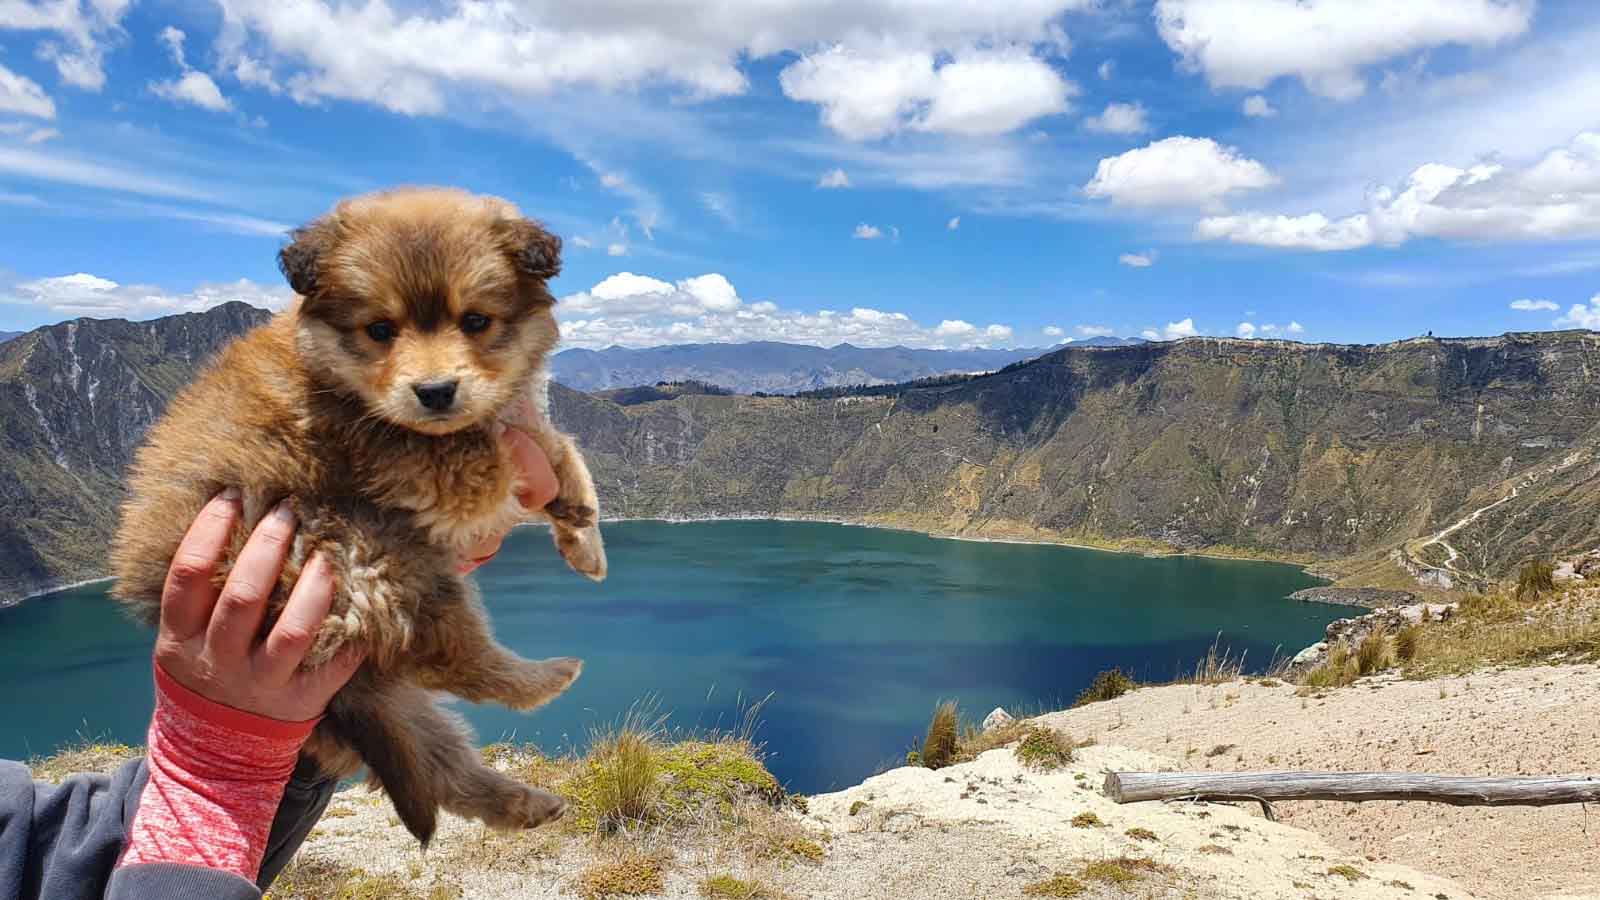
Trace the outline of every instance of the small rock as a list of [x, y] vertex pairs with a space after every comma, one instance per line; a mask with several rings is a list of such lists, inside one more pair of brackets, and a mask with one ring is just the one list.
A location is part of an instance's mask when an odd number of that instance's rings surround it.
[[985, 717], [982, 723], [982, 731], [987, 732], [1008, 725], [1015, 721], [1014, 717], [1001, 707], [997, 707]]
[[1296, 654], [1292, 661], [1293, 666], [1302, 666], [1318, 661], [1328, 650], [1328, 645], [1326, 641], [1322, 641], [1308, 647]]

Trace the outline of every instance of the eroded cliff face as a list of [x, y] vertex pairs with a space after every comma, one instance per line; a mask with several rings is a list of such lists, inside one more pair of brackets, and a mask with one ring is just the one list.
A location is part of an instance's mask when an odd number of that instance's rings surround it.
[[[692, 395], [625, 406], [553, 385], [552, 410], [557, 422], [577, 436], [595, 471], [606, 515], [627, 517], [802, 516], [871, 522], [974, 536], [1076, 540], [1135, 547], [1227, 550], [1284, 558], [1331, 560], [1405, 547], [1421, 570], [1459, 581], [1503, 574], [1528, 556], [1600, 547], [1600, 385], [1600, 335], [1585, 331], [1350, 347], [1210, 339], [1133, 346], [1067, 348], [984, 377], [826, 398]], [[100, 574], [121, 497], [120, 476], [144, 432], [207, 356], [268, 314], [235, 303], [209, 312], [140, 323], [83, 320], [42, 329], [0, 346], [0, 514], [0, 600]]]
[[[687, 397], [621, 409], [557, 388], [556, 416], [579, 434], [595, 465], [609, 512], [633, 516], [777, 514], [859, 519], [980, 536], [1047, 537], [1245, 551], [1322, 560], [1384, 549], [1443, 528], [1510, 491], [1510, 482], [1568, 459], [1592, 458], [1600, 393], [1590, 376], [1590, 358], [1600, 361], [1600, 335], [1559, 333], [1476, 340], [1417, 340], [1372, 348], [1205, 339], [1121, 348], [1073, 348], [957, 385], [906, 389], [889, 396], [828, 398]], [[1474, 569], [1494, 575], [1531, 554], [1600, 542], [1590, 504], [1564, 495], [1533, 502], [1531, 492], [1519, 516], [1486, 515], [1475, 529]], [[1574, 462], [1559, 471], [1575, 487], [1587, 481], [1588, 464]], [[1559, 514], [1560, 521], [1538, 522], [1535, 506]]]
[[234, 302], [205, 313], [175, 316], [142, 323], [82, 319], [44, 328], [0, 344], [0, 546], [0, 602], [104, 573], [106, 552], [122, 497], [121, 478], [144, 434], [176, 392], [193, 377], [201, 363], [230, 340], [268, 317], [266, 312]]

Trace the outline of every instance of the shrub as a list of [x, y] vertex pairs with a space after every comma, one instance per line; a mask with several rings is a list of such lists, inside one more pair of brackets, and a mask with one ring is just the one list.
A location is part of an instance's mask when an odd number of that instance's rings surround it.
[[1087, 890], [1086, 886], [1072, 876], [1064, 874], [1059, 874], [1051, 878], [1029, 884], [1023, 888], [1023, 895], [1034, 897], [1069, 898], [1079, 896]]
[[782, 896], [779, 892], [758, 881], [744, 880], [726, 874], [707, 878], [699, 883], [699, 889], [701, 896], [710, 900], [773, 900]]
[[1060, 769], [1074, 760], [1074, 746], [1070, 738], [1052, 729], [1041, 727], [1030, 727], [1016, 747], [1014, 754], [1017, 760], [1027, 767], [1048, 771]]
[[921, 752], [922, 763], [928, 768], [939, 769], [956, 762], [960, 727], [958, 707], [955, 701], [943, 701], [937, 706], [929, 724]]
[[1093, 811], [1085, 811], [1074, 816], [1071, 821], [1071, 825], [1076, 828], [1096, 828], [1105, 826], [1103, 822]]
[[665, 888], [665, 880], [661, 862], [657, 858], [634, 853], [627, 853], [611, 861], [596, 863], [581, 873], [578, 880], [578, 893], [586, 900], [592, 900], [620, 896], [632, 896], [661, 893]]
[[1134, 689], [1137, 683], [1119, 668], [1102, 671], [1096, 675], [1088, 688], [1081, 692], [1073, 703], [1073, 707], [1079, 707], [1094, 703], [1115, 699]]
[[1410, 662], [1416, 658], [1418, 652], [1423, 629], [1420, 624], [1413, 624], [1402, 629], [1395, 635], [1394, 646], [1395, 654], [1401, 662]]
[[1150, 842], [1159, 842], [1158, 836], [1152, 831], [1142, 827], [1134, 827], [1125, 831], [1125, 835], [1131, 839]]
[[1383, 627], [1374, 628], [1362, 641], [1357, 650], [1357, 668], [1360, 676], [1369, 675], [1389, 667], [1394, 662], [1388, 632]]
[[1355, 882], [1368, 879], [1370, 876], [1353, 866], [1345, 864], [1329, 867], [1327, 875], [1341, 877], [1351, 882]]
[[1516, 596], [1518, 600], [1536, 599], [1542, 594], [1554, 591], [1556, 586], [1554, 578], [1555, 566], [1550, 560], [1541, 558], [1530, 561], [1523, 565], [1518, 574]]
[[1163, 871], [1166, 868], [1150, 859], [1121, 857], [1091, 862], [1084, 866], [1083, 877], [1087, 879], [1112, 884], [1126, 884], [1140, 879], [1149, 874]]

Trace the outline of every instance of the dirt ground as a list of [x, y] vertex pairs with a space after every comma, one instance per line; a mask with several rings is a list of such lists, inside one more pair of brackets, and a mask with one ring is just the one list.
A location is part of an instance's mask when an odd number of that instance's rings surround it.
[[[1116, 700], [1043, 716], [1041, 720], [1078, 738], [1148, 750], [1176, 761], [1178, 769], [1387, 771], [1497, 775], [1580, 774], [1600, 770], [1600, 666], [1576, 665], [1510, 669], [1425, 681], [1405, 681], [1391, 676], [1368, 679], [1318, 697], [1298, 697], [1294, 686], [1236, 682], [1213, 687], [1175, 686], [1142, 689]], [[1454, 880], [1477, 895], [1492, 898], [1600, 898], [1600, 813], [1581, 806], [1491, 809], [1394, 802], [1359, 804], [1303, 802], [1278, 805], [1282, 822], [1317, 832], [1344, 852], [1380, 862], [1400, 863]]]

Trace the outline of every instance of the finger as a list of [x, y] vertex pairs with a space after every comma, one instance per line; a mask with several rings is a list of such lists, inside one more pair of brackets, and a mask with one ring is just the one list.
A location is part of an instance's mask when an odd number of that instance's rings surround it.
[[310, 649], [332, 605], [335, 587], [332, 569], [321, 554], [317, 552], [302, 569], [281, 615], [258, 653], [258, 672], [271, 684], [284, 684], [290, 680]]
[[462, 574], [467, 574], [490, 561], [499, 552], [504, 537], [496, 536], [481, 541], [463, 552], [457, 566], [457, 573]]
[[291, 546], [296, 526], [295, 514], [287, 501], [283, 501], [259, 522], [236, 561], [218, 600], [207, 633], [207, 647], [222, 659], [244, 658], [249, 652], [265, 612], [266, 604], [274, 589]]
[[527, 509], [541, 509], [557, 497], [559, 490], [559, 482], [547, 456], [531, 436], [518, 428], [507, 428], [502, 438], [508, 446], [515, 464], [521, 476], [521, 483], [517, 499]]
[[162, 593], [160, 615], [160, 627], [163, 633], [179, 641], [185, 641], [204, 632], [218, 593], [211, 581], [220, 564], [240, 515], [239, 492], [238, 488], [228, 488], [208, 502], [188, 529], [172, 560]]
[[350, 680], [366, 659], [366, 649], [356, 646], [347, 646], [326, 663], [313, 670], [299, 672], [300, 681], [296, 689], [301, 695], [320, 698], [324, 703], [340, 690]]

